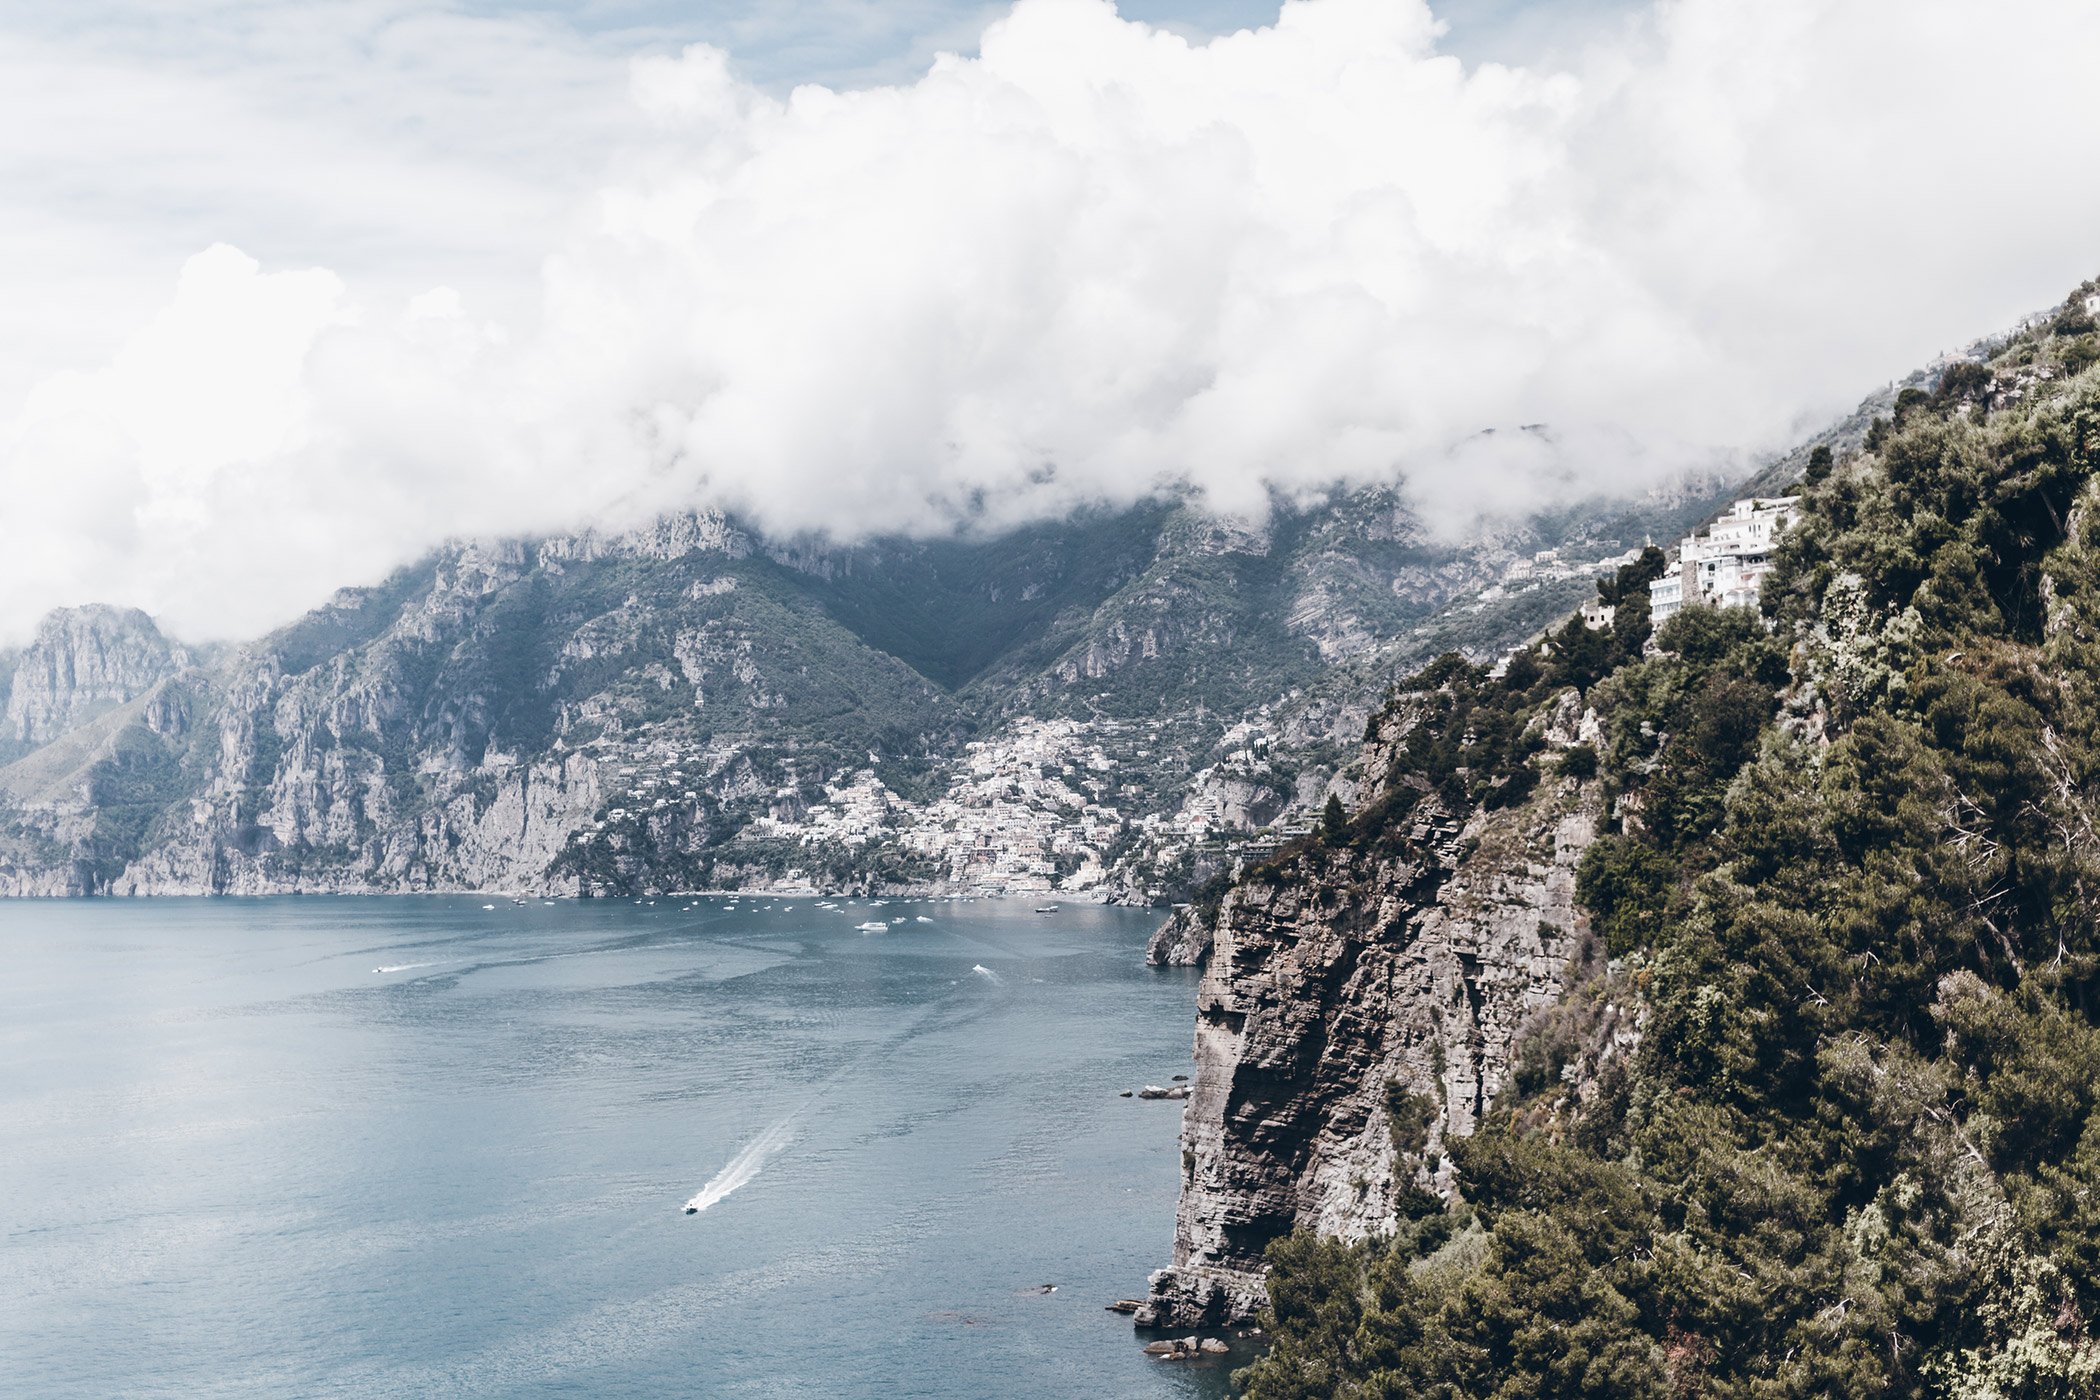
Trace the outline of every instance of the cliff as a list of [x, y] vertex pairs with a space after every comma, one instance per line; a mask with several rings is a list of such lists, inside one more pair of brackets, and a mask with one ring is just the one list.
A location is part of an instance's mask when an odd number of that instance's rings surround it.
[[[1520, 805], [1491, 811], [1455, 809], [1433, 794], [1415, 803], [1397, 840], [1316, 842], [1248, 876], [1228, 890], [1209, 925], [1208, 968], [1198, 990], [1194, 1088], [1181, 1127], [1183, 1178], [1172, 1266], [1157, 1273], [1139, 1325], [1194, 1327], [1244, 1321], [1265, 1303], [1263, 1251], [1296, 1229], [1352, 1241], [1391, 1233], [1411, 1191], [1449, 1188], [1443, 1141], [1474, 1129], [1509, 1075], [1513, 1042], [1530, 1017], [1559, 1000], [1576, 961], [1596, 951], [1574, 896], [1574, 868], [1594, 837], [1601, 811], [1595, 781], [1552, 779]], [[1366, 747], [1365, 766], [1386, 772], [1420, 711], [1391, 711]], [[1185, 910], [1153, 946], [1154, 961], [1193, 960], [1203, 920]], [[1570, 716], [1541, 734], [1556, 751], [1577, 742], [1582, 720]]]
[[[1297, 1235], [1371, 1248], [1460, 1202], [1455, 1146], [1489, 1120], [1515, 1080], [1544, 1072], [1576, 1111], [1607, 1091], [1640, 1041], [1641, 1007], [1606, 972], [1605, 948], [1577, 894], [1577, 871], [1599, 836], [1624, 813], [1637, 823], [1641, 796], [1598, 776], [1599, 754], [1611, 754], [1609, 676], [1637, 661], [1650, 640], [1647, 584], [1666, 562], [1652, 549], [1597, 587], [1618, 620], [1596, 631], [1563, 614], [1488, 672], [1451, 653], [1413, 679], [1373, 718], [1360, 755], [1337, 763], [1307, 811], [1333, 792], [1349, 811], [1346, 835], [1316, 833], [1174, 913], [1147, 946], [1152, 965], [1206, 965], [1198, 996], [1194, 1085], [1181, 1132], [1183, 1179], [1172, 1264], [1154, 1274], [1138, 1325], [1182, 1329], [1248, 1322], [1266, 1305], [1270, 1247]], [[1895, 394], [1877, 394], [1818, 441], [1857, 451]], [[1818, 443], [1803, 443], [1743, 489], [1772, 491], [1797, 479]], [[1618, 745], [1624, 759], [1647, 740]]]
[[1799, 458], [1802, 513], [1776, 546], [1756, 607], [1686, 607], [1649, 635], [1644, 577], [1617, 578], [1608, 629], [1569, 622], [1489, 671], [1450, 657], [1403, 683], [1356, 810], [1304, 845], [1248, 870], [1220, 901], [1198, 1013], [1199, 1072], [1184, 1124], [1185, 1177], [1174, 1266], [1159, 1273], [1147, 1319], [1180, 1327], [1239, 1319], [1259, 1304], [1270, 1349], [1239, 1376], [1249, 1400], [1320, 1396], [2087, 1396], [2100, 1384], [2100, 685], [2100, 284], [2086, 284], [2057, 310], [1905, 387], [1850, 440]]
[[1148, 942], [1146, 960], [1151, 966], [1200, 966], [1209, 958], [1214, 944], [1217, 909], [1184, 905], [1177, 908], [1156, 930]]
[[167, 642], [149, 615], [134, 609], [92, 606], [58, 610], [44, 619], [30, 643], [0, 666], [0, 764], [24, 755], [129, 702], [189, 664], [189, 654]]

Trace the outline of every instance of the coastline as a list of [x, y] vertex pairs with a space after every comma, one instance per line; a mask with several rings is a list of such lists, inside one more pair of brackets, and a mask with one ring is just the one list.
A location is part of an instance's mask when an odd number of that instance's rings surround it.
[[1053, 901], [1057, 903], [1172, 913], [1172, 905], [1127, 901], [1092, 891], [1022, 890], [962, 891], [922, 886], [916, 887], [825, 891], [802, 887], [789, 889], [773, 887], [656, 890], [615, 893], [585, 893], [572, 890], [510, 889], [458, 886], [379, 887], [366, 885], [350, 887], [290, 887], [229, 890], [132, 888], [97, 891], [16, 889], [0, 887], [0, 901], [168, 899], [334, 898], [434, 896], [585, 902], [610, 902], [669, 898], [921, 899], [963, 902], [1026, 899]]

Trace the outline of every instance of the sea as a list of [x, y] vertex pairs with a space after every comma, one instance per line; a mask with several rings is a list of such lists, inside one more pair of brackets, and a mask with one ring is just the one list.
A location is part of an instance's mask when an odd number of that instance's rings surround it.
[[1142, 965], [1155, 914], [1078, 904], [1038, 915], [1028, 902], [722, 897], [540, 902], [450, 897], [0, 901], [0, 1394], [10, 1397], [786, 1397], [1071, 1400], [1224, 1396], [1246, 1352], [1196, 1363], [1153, 1360], [1111, 1301], [1144, 1294], [1146, 1274], [1170, 1258], [1181, 1104], [1119, 1096], [1190, 1072], [1194, 972]]

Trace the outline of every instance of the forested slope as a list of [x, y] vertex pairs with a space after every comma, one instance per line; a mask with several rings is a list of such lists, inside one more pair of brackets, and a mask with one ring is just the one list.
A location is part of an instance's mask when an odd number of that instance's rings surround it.
[[[1511, 800], [1542, 780], [1584, 786], [1609, 816], [1580, 863], [1576, 893], [1604, 957], [1571, 960], [1570, 988], [1518, 1041], [1510, 1080], [1471, 1136], [1421, 1134], [1403, 1095], [1392, 1127], [1415, 1180], [1385, 1237], [1353, 1246], [1299, 1234], [1270, 1248], [1271, 1352], [1243, 1377], [1249, 1396], [2088, 1396], [2100, 1392], [2100, 705], [2100, 351], [2085, 286], [2054, 316], [1901, 399], [1860, 450], [1809, 467], [1805, 511], [1764, 591], [1763, 613], [1688, 609], [1643, 654], [1645, 611], [1624, 609], [1615, 634], [1567, 630], [1496, 677], [1453, 659], [1423, 673], [1397, 703], [1410, 715], [1382, 796], [1287, 867], [1299, 881], [1404, 837], [1411, 811], [1428, 798], [1463, 810]], [[1535, 721], [1573, 690], [1596, 721], [1592, 743], [1550, 750]]]

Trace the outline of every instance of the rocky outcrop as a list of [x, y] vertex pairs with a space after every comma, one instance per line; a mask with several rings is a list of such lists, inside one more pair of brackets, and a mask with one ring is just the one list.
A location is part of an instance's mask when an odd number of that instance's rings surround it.
[[1151, 966], [1199, 966], [1210, 954], [1213, 936], [1211, 921], [1215, 913], [1208, 914], [1194, 906], [1186, 905], [1177, 908], [1148, 941], [1146, 961]]
[[[1473, 1131], [1510, 1074], [1513, 1046], [1527, 1020], [1559, 1001], [1572, 957], [1590, 935], [1574, 899], [1575, 867], [1600, 821], [1596, 784], [1550, 779], [1524, 804], [1498, 812], [1458, 813], [1425, 794], [1400, 842], [1389, 848], [1315, 845], [1244, 878], [1227, 893], [1217, 915], [1209, 964], [1198, 993], [1194, 1090], [1182, 1123], [1183, 1180], [1172, 1266], [1156, 1273], [1139, 1325], [1181, 1328], [1217, 1326], [1249, 1317], [1264, 1301], [1262, 1253], [1273, 1240], [1299, 1229], [1355, 1241], [1390, 1231], [1408, 1189], [1449, 1190], [1443, 1141]], [[1167, 944], [1170, 951], [1194, 946], [1186, 928]], [[1379, 752], [1397, 736], [1390, 727], [1369, 746]]]
[[138, 697], [188, 664], [188, 654], [170, 644], [147, 614], [137, 610], [95, 605], [54, 611], [43, 620], [30, 644], [14, 658], [4, 691], [0, 691], [0, 762], [43, 746]]
[[1189, 1336], [1152, 1342], [1144, 1347], [1145, 1353], [1161, 1359], [1174, 1360], [1191, 1360], [1203, 1356], [1224, 1355], [1230, 1352], [1230, 1345], [1221, 1339]]

